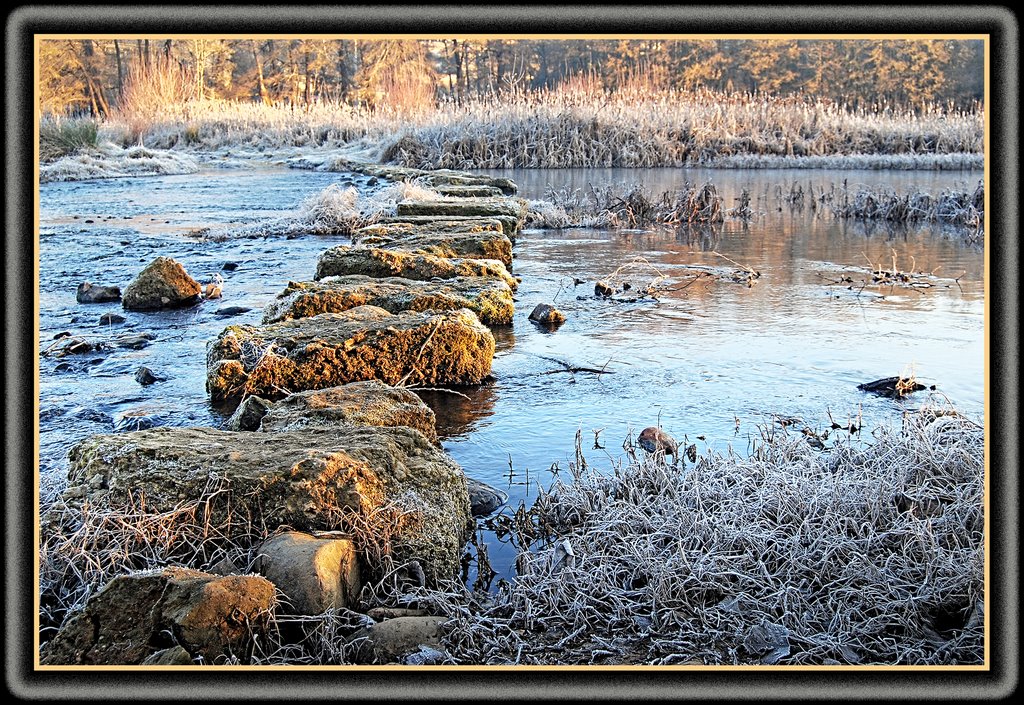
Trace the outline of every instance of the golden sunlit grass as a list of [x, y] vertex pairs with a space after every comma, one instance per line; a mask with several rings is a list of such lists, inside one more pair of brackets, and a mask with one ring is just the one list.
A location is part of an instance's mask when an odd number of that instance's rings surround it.
[[[922, 159], [945, 155], [981, 154], [984, 116], [980, 111], [952, 111], [934, 105], [921, 111], [849, 109], [834, 103], [763, 95], [640, 89], [609, 92], [583, 80], [558, 89], [535, 92], [515, 92], [412, 111], [356, 108], [340, 103], [316, 103], [306, 108], [211, 100], [135, 100], [105, 124], [110, 135], [125, 145], [140, 139], [147, 146], [160, 148], [183, 147], [212, 150], [230, 148], [341, 147], [364, 139], [376, 146], [379, 155], [397, 163], [420, 168], [617, 167], [649, 167], [694, 164], [709, 165], [745, 157], [814, 159], [876, 155]], [[163, 82], [155, 81], [154, 95], [164, 94]]]

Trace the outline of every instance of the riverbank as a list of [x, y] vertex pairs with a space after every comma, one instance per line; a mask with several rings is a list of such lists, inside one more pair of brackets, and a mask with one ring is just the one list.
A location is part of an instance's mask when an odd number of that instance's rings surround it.
[[[513, 94], [438, 105], [408, 113], [319, 103], [300, 109], [251, 103], [208, 100], [162, 105], [155, 112], [110, 118], [89, 131], [65, 120], [66, 130], [55, 129], [61, 121], [44, 122], [45, 154], [52, 156], [81, 140], [80, 132], [124, 148], [139, 146], [185, 153], [247, 152], [258, 155], [287, 150], [348, 150], [365, 160], [428, 169], [487, 169], [600, 167], [834, 168], [917, 169], [980, 169], [983, 165], [984, 113], [929, 106], [916, 110], [852, 108], [836, 104], [793, 97], [666, 90], [608, 94], [565, 89], [534, 94]], [[63, 131], [75, 132], [75, 140], [60, 139]]]
[[[760, 441], [751, 455], [711, 454], [672, 464], [634, 448], [624, 465], [594, 467], [580, 454], [568, 477], [504, 520], [520, 547], [516, 577], [503, 583], [496, 594], [472, 593], [460, 584], [441, 590], [410, 590], [392, 600], [440, 619], [429, 643], [437, 663], [507, 665], [721, 665], [725, 664], [882, 665], [962, 665], [982, 663], [984, 653], [983, 428], [948, 408], [934, 407], [907, 416], [902, 427], [875, 428], [871, 443], [838, 442], [828, 452], [813, 448], [806, 435], [776, 423], [763, 427]], [[331, 614], [304, 623], [311, 640], [291, 651], [270, 642], [260, 662], [342, 663], [359, 648], [359, 639], [339, 647], [336, 637], [352, 630], [350, 615]], [[429, 649], [413, 647], [406, 656], [411, 664]]]

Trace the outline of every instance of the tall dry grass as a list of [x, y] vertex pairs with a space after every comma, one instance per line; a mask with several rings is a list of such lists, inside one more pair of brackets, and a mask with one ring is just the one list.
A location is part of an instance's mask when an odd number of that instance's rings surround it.
[[[341, 103], [316, 103], [307, 108], [205, 100], [154, 101], [159, 109], [153, 111], [126, 109], [112, 120], [111, 126], [135, 119], [134, 128], [147, 146], [168, 148], [182, 145], [210, 149], [244, 146], [266, 149], [289, 147], [340, 147], [363, 139], [375, 143], [378, 153], [406, 166], [425, 168], [479, 168], [646, 167], [696, 165], [727, 165], [744, 158], [809, 160], [870, 155], [928, 160], [940, 155], [981, 154], [984, 116], [980, 111], [956, 112], [936, 106], [920, 111], [852, 109], [832, 103], [764, 95], [641, 89], [608, 92], [583, 79], [556, 89], [536, 92], [515, 91], [460, 103], [443, 102], [432, 109], [405, 112], [354, 108]], [[159, 96], [165, 89], [157, 82], [152, 91]], [[140, 97], [139, 106], [150, 105]]]

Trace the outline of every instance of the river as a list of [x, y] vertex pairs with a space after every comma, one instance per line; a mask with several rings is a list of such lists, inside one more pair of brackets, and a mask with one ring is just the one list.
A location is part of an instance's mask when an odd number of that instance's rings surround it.
[[[548, 188], [584, 188], [591, 183], [642, 183], [656, 192], [710, 179], [729, 208], [746, 188], [757, 215], [747, 223], [733, 218], [711, 228], [644, 231], [524, 230], [515, 247], [514, 273], [522, 278], [513, 327], [494, 330], [498, 345], [491, 383], [465, 394], [423, 393], [436, 412], [444, 448], [473, 476], [509, 493], [511, 510], [566, 471], [575, 458], [577, 433], [589, 466], [602, 469], [623, 461], [627, 440], [656, 423], [681, 441], [705, 449], [745, 451], [772, 415], [798, 418], [815, 431], [854, 420], [868, 430], [933, 397], [981, 420], [984, 409], [984, 249], [961, 232], [945, 227], [898, 228], [836, 220], [826, 209], [809, 207], [810, 193], [845, 182], [938, 192], [953, 187], [974, 191], [980, 173], [919, 171], [651, 170], [510, 171], [524, 198], [541, 198]], [[311, 279], [318, 254], [345, 238], [313, 236], [207, 242], [184, 236], [191, 229], [275, 218], [339, 179], [369, 189], [363, 177], [277, 168], [207, 169], [198, 174], [43, 184], [40, 195], [39, 281], [40, 347], [45, 350], [63, 332], [97, 341], [146, 332], [154, 335], [147, 347], [60, 359], [40, 357], [40, 471], [46, 487], [66, 471], [66, 451], [76, 441], [140, 414], [155, 424], [221, 426], [230, 410], [212, 406], [205, 391], [205, 345], [227, 324], [260, 322], [263, 307], [291, 280]], [[156, 255], [173, 256], [200, 282], [219, 272], [225, 278], [223, 298], [185, 310], [153, 313], [122, 312], [119, 304], [79, 305], [74, 295], [81, 281], [124, 286]], [[867, 289], [838, 282], [842, 273], [880, 263], [891, 267], [894, 251], [898, 269], [934, 273], [929, 289]], [[636, 288], [656, 277], [668, 290], [657, 299], [628, 303], [593, 298], [593, 284], [619, 270]], [[857, 384], [910, 371], [935, 390], [897, 401], [863, 393]], [[761, 274], [752, 286], [709, 278], [695, 279], [692, 267], [751, 268]], [[554, 333], [526, 319], [535, 304], [552, 301], [568, 318]], [[500, 575], [510, 575], [514, 552], [485, 531], [492, 563]], [[164, 381], [141, 387], [132, 374], [144, 364]], [[97, 321], [106, 311], [125, 315], [125, 323], [106, 327]], [[808, 193], [802, 208], [785, 201], [795, 186]], [[219, 315], [228, 306], [250, 309], [232, 316]], [[567, 372], [567, 365], [604, 372]]]

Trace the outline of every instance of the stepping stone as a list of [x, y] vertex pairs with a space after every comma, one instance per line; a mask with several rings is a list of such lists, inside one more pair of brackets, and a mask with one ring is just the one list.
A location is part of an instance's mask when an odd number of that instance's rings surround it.
[[341, 313], [329, 313], [262, 326], [240, 325], [227, 327], [207, 348], [207, 389], [214, 401], [251, 395], [274, 399], [299, 391], [332, 387], [356, 381], [377, 379], [389, 385], [432, 386], [479, 384], [489, 376], [496, 343], [489, 329], [468, 309], [440, 312], [404, 312], [393, 314], [376, 306], [360, 306]]
[[421, 281], [436, 279], [452, 279], [456, 277], [488, 277], [501, 279], [514, 291], [519, 283], [508, 271], [504, 264], [498, 260], [438, 257], [433, 255], [411, 253], [385, 249], [339, 245], [324, 252], [318, 260], [315, 279], [320, 280], [330, 276], [362, 275], [376, 278], [399, 277]]
[[454, 232], [430, 231], [411, 224], [395, 224], [381, 226], [371, 226], [353, 233], [353, 243], [362, 246], [452, 258], [494, 259], [501, 261], [511, 272], [512, 264], [512, 242], [501, 231], [469, 232]]
[[486, 224], [497, 222], [501, 225], [503, 231], [510, 240], [514, 242], [517, 234], [525, 222], [517, 216], [502, 215], [490, 216], [447, 216], [425, 215], [396, 215], [382, 218], [376, 224], [409, 223], [415, 225], [433, 227], [437, 224], [445, 224], [464, 223], [466, 227], [482, 227]]
[[508, 284], [500, 279], [487, 277], [458, 277], [437, 281], [419, 281], [396, 277], [376, 278], [358, 275], [330, 277], [314, 282], [291, 282], [264, 310], [263, 322], [268, 323], [340, 312], [362, 305], [377, 306], [390, 312], [471, 309], [485, 325], [511, 325], [514, 311], [513, 293]]
[[[330, 428], [262, 433], [244, 433], [208, 428], [167, 427], [114, 435], [96, 435], [77, 444], [69, 451], [68, 487], [51, 515], [42, 519], [47, 532], [78, 530], [74, 509], [84, 503], [105, 515], [120, 512], [138, 513], [138, 497], [145, 497], [146, 512], [157, 514], [178, 510], [183, 502], [209, 497], [212, 476], [221, 490], [203, 503], [203, 516], [215, 532], [238, 532], [238, 541], [256, 532], [271, 532], [282, 525], [302, 532], [343, 531], [358, 536], [357, 544], [386, 550], [379, 542], [386, 533], [396, 563], [417, 560], [427, 579], [456, 577], [459, 573], [462, 547], [473, 527], [466, 479], [461, 467], [421, 433], [408, 427], [335, 426]], [[372, 550], [363, 555], [371, 579], [379, 579], [382, 566], [374, 563]]]
[[[265, 432], [275, 432], [327, 428], [351, 425], [385, 427], [405, 426], [419, 431], [432, 442], [437, 443], [434, 412], [414, 393], [408, 390], [389, 386], [374, 379], [325, 389], [298, 392], [265, 407], [256, 429]], [[259, 397], [248, 397], [247, 401]]]

